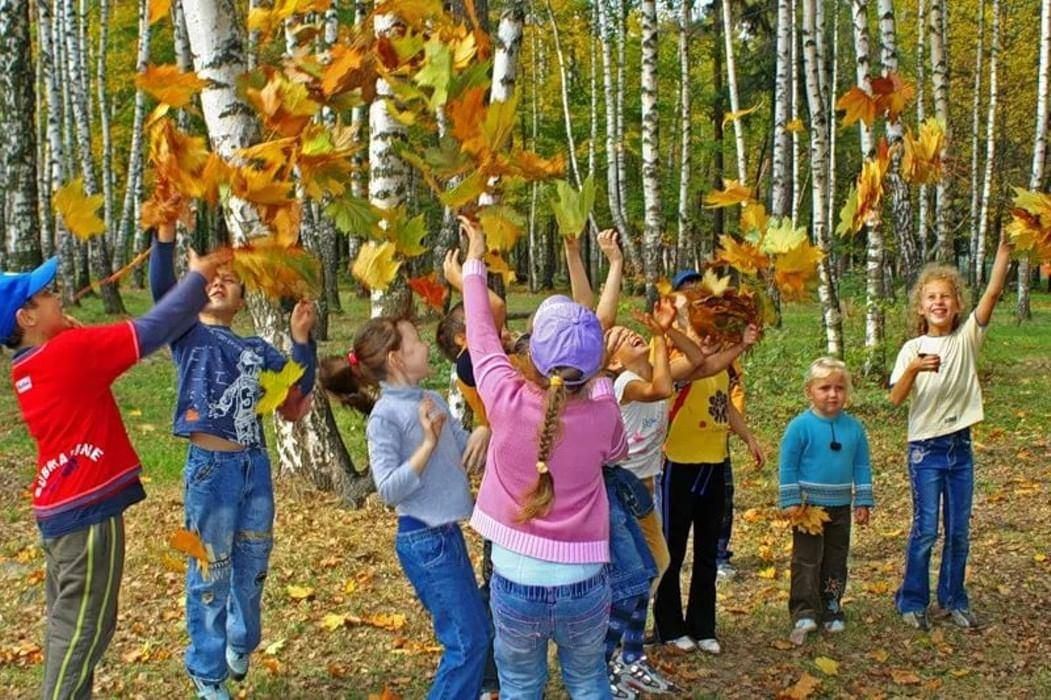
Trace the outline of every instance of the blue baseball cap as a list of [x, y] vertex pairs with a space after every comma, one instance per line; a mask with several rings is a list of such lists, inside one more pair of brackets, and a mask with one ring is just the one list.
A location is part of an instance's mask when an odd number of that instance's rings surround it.
[[691, 269], [682, 269], [676, 273], [671, 282], [673, 290], [677, 290], [684, 284], [690, 281], [699, 280], [703, 279], [703, 277], [698, 271]]
[[31, 272], [21, 273], [0, 273], [0, 342], [6, 340], [14, 330], [16, 325], [16, 314], [26, 303], [30, 298], [49, 285], [56, 276], [58, 263], [58, 257], [52, 257]]
[[530, 339], [530, 356], [538, 371], [545, 377], [550, 377], [556, 368], [567, 367], [578, 370], [582, 375], [579, 381], [566, 384], [583, 384], [601, 369], [605, 348], [604, 334], [601, 325], [594, 312], [562, 295], [556, 295], [545, 300], [538, 308], [535, 314]]

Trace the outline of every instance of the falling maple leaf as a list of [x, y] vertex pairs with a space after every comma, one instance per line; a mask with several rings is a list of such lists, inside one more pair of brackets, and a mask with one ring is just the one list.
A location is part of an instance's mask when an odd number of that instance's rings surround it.
[[763, 253], [772, 254], [786, 253], [795, 248], [801, 243], [807, 240], [806, 228], [800, 227], [794, 227], [790, 217], [784, 217], [771, 220], [765, 230], [766, 232], [760, 243], [760, 249]]
[[337, 95], [365, 85], [367, 81], [372, 75], [372, 71], [364, 70], [366, 63], [364, 51], [358, 46], [336, 44], [330, 51], [329, 62], [325, 65], [321, 80], [321, 87], [324, 95], [329, 96]]
[[418, 86], [431, 88], [429, 103], [432, 109], [438, 109], [445, 105], [448, 98], [449, 85], [452, 79], [453, 55], [448, 45], [439, 37], [435, 36], [429, 39], [424, 46], [424, 58], [422, 66], [412, 78]]
[[818, 535], [822, 534], [825, 523], [830, 521], [830, 517], [825, 509], [819, 506], [804, 504], [797, 509], [788, 519], [792, 527], [811, 535]]
[[152, 25], [164, 18], [168, 17], [171, 9], [171, 0], [149, 0], [148, 11], [148, 23]]
[[256, 406], [256, 414], [261, 415], [269, 415], [279, 408], [285, 401], [289, 394], [290, 389], [302, 378], [305, 370], [303, 366], [291, 360], [286, 362], [283, 368], [278, 372], [267, 370], [262, 371], [259, 376], [259, 383], [263, 394]]
[[431, 308], [441, 312], [444, 308], [444, 304], [449, 290], [437, 280], [437, 273], [433, 272], [428, 275], [409, 279], [408, 284], [411, 289], [415, 293]]
[[854, 86], [838, 99], [835, 106], [836, 110], [845, 112], [841, 122], [841, 127], [847, 127], [860, 120], [868, 126], [871, 126], [875, 119], [878, 109], [877, 99], [859, 86]]
[[747, 242], [739, 242], [730, 235], [721, 235], [719, 241], [720, 247], [716, 253], [716, 260], [723, 262], [735, 268], [746, 275], [756, 275], [760, 270], [765, 269], [769, 266], [769, 259], [761, 252], [757, 246]]
[[721, 277], [710, 268], [705, 271], [699, 287], [713, 297], [721, 297], [729, 287], [731, 280], [730, 276]]
[[103, 195], [86, 195], [83, 178], [77, 178], [68, 182], [57, 190], [52, 197], [52, 206], [54, 211], [61, 216], [66, 227], [69, 231], [82, 240], [90, 238], [104, 233], [106, 229], [103, 221], [97, 214], [98, 209], [103, 205], [104, 199]]
[[703, 284], [682, 291], [687, 303], [686, 310], [690, 324], [701, 337], [710, 336], [715, 343], [734, 344], [740, 342], [747, 327], [751, 324], [762, 326], [763, 315], [758, 298], [751, 291], [729, 287], [722, 289], [718, 296], [714, 295]]
[[710, 192], [705, 196], [704, 201], [705, 206], [713, 208], [717, 208], [737, 204], [748, 201], [752, 198], [752, 189], [735, 180], [726, 179], [722, 190], [714, 190]]
[[918, 139], [913, 137], [911, 130], [906, 130], [903, 140], [902, 177], [911, 184], [929, 184], [938, 182], [942, 176], [942, 155], [944, 139], [944, 126], [940, 120], [932, 117], [925, 120], [920, 126]]
[[210, 563], [212, 556], [209, 551], [210, 547], [201, 540], [199, 534], [185, 529], [179, 529], [169, 537], [169, 545], [174, 549], [192, 558], [196, 561], [204, 579], [208, 580]]
[[785, 129], [787, 131], [790, 133], [802, 133], [806, 131], [806, 127], [801, 119], [797, 118], [790, 121], [786, 124]]
[[259, 7], [254, 7], [250, 10], [248, 18], [248, 27], [250, 31], [257, 31], [267, 37], [283, 25], [284, 21], [293, 15], [314, 12], [325, 12], [331, 6], [331, 0], [275, 0], [269, 8]]
[[873, 226], [879, 224], [883, 190], [883, 180], [889, 166], [889, 149], [885, 139], [881, 139], [875, 157], [866, 158], [856, 182], [856, 206], [853, 217], [852, 230], [857, 231], [863, 226]]
[[722, 125], [724, 127], [728, 124], [756, 111], [761, 106], [761, 102], [749, 108], [728, 112], [724, 114]]
[[189, 104], [195, 95], [209, 85], [208, 81], [200, 78], [193, 72], [184, 72], [177, 66], [173, 64], [155, 65], [150, 63], [143, 72], [136, 76], [135, 83], [137, 87], [143, 90], [160, 102], [167, 104], [174, 108], [182, 108]]
[[490, 273], [501, 275], [505, 285], [510, 285], [516, 280], [516, 274], [510, 267], [505, 259], [496, 251], [490, 251], [485, 256], [484, 261]]
[[896, 122], [915, 94], [915, 89], [912, 83], [906, 80], [894, 70], [885, 76], [869, 78], [872, 92], [876, 97], [877, 112], [885, 115], [890, 122]]
[[593, 177], [589, 175], [582, 184], [579, 192], [564, 180], [555, 180], [555, 197], [550, 199], [549, 203], [558, 223], [560, 233], [567, 238], [577, 238], [583, 232], [593, 207], [595, 199], [595, 186]]
[[752, 201], [746, 203], [742, 208], [740, 220], [740, 230], [744, 232], [756, 232], [761, 235], [767, 230], [768, 222], [768, 218], [764, 204]]
[[352, 275], [370, 290], [385, 291], [396, 276], [402, 262], [395, 260], [396, 250], [394, 244], [388, 241], [381, 244], [371, 241], [366, 241], [361, 247], [352, 267]]
[[320, 263], [313, 255], [301, 247], [284, 245], [272, 237], [258, 237], [250, 240], [247, 245], [233, 248], [232, 269], [248, 289], [259, 292], [272, 299], [291, 298], [299, 299], [316, 298], [320, 290]]
[[858, 205], [858, 197], [856, 185], [852, 185], [844, 204], [839, 213], [839, 222], [834, 233], [841, 236], [847, 236], [855, 232], [854, 224]]
[[782, 296], [786, 300], [803, 300], [807, 295], [807, 286], [817, 277], [817, 266], [824, 258], [824, 253], [818, 248], [810, 244], [804, 234], [803, 238], [795, 247], [774, 256], [774, 279]]
[[522, 231], [523, 222], [521, 217], [510, 207], [503, 205], [482, 207], [477, 214], [478, 220], [485, 234], [486, 242], [490, 250], [512, 250]]
[[245, 91], [245, 95], [262, 119], [265, 126], [281, 136], [289, 137], [299, 135], [320, 110], [321, 105], [310, 97], [307, 88], [304, 84], [290, 81], [280, 72], [270, 68], [266, 84], [260, 90], [249, 86]]

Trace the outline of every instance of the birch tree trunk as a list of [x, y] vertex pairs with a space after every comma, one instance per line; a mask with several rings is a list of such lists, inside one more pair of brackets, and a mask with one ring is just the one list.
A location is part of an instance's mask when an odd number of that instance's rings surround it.
[[787, 169], [788, 161], [791, 156], [791, 138], [786, 128], [792, 104], [791, 86], [792, 82], [791, 72], [792, 6], [795, 0], [778, 0], [776, 36], [776, 56], [774, 110], [774, 138], [772, 158], [771, 187], [771, 216], [782, 217], [789, 213], [788, 197], [791, 196], [787, 184]]
[[982, 184], [979, 180], [979, 135], [981, 127], [981, 92], [984, 46], [985, 0], [978, 0], [978, 33], [976, 51], [972, 108], [971, 171], [970, 232], [968, 282], [971, 287], [972, 299], [977, 292], [978, 277], [977, 268], [977, 251], [979, 239], [979, 196]]
[[3, 165], [6, 175], [3, 218], [5, 223], [5, 269], [15, 271], [30, 270], [42, 261], [38, 222], [37, 160], [35, 112], [36, 102], [34, 84], [36, 78], [31, 59], [30, 19], [29, 4], [24, 0], [0, 0], [0, 85], [2, 89]]
[[[828, 170], [826, 175], [827, 187], [827, 210], [826, 218], [827, 226], [831, 227], [835, 219], [835, 205], [837, 153], [837, 137], [835, 104], [838, 86], [839, 22], [839, 10], [833, 3], [833, 29], [832, 34], [831, 71], [828, 92], [822, 91], [822, 97], [827, 101], [828, 119]], [[834, 277], [839, 277], [835, 264], [832, 269]], [[824, 57], [818, 59], [823, 63]], [[845, 256], [840, 260], [846, 260]]]
[[[729, 93], [731, 112], [737, 113], [740, 109], [735, 60], [732, 41], [734, 24], [729, 0], [722, 0], [723, 32], [726, 60], [727, 81]], [[735, 139], [737, 172], [739, 181], [744, 184], [748, 178], [747, 167], [746, 150], [742, 120], [738, 118], [733, 120]], [[653, 35], [656, 36], [656, 28]]]
[[[171, 19], [173, 26], [173, 40], [176, 64], [181, 71], [188, 72], [193, 70], [193, 61], [189, 46], [185, 17], [182, 6], [183, 0], [173, 0], [171, 8]], [[141, 172], [137, 183], [138, 193], [134, 198], [132, 220], [134, 235], [134, 249], [138, 251], [145, 250], [151, 243], [146, 232], [140, 224], [143, 182]], [[187, 227], [179, 221], [176, 225], [176, 249], [175, 266], [177, 275], [182, 276], [186, 271], [191, 239], [191, 234]], [[177, 111], [176, 122], [180, 129], [186, 130], [190, 128], [190, 110], [184, 108]], [[145, 286], [145, 266], [139, 266], [134, 271], [135, 281], [138, 286]], [[192, 104], [196, 106], [200, 100], [195, 99]], [[199, 223], [198, 228], [203, 228]]]
[[677, 241], [676, 266], [681, 269], [689, 265], [693, 255], [695, 246], [690, 215], [691, 209], [689, 200], [691, 165], [691, 104], [689, 46], [689, 30], [691, 19], [691, 0], [682, 0], [680, 9], [678, 47], [680, 75], [679, 87], [680, 125], [680, 162], [678, 208], [678, 237]]
[[[998, 85], [998, 68], [1000, 48], [1000, 13], [999, 0], [993, 0], [989, 57], [989, 93], [986, 129], [986, 159], [981, 188], [980, 207], [977, 218], [977, 231], [974, 237], [973, 245], [974, 261], [973, 266], [975, 275], [972, 290], [972, 297], [975, 302], [980, 294], [980, 288], [984, 280], [985, 249], [990, 215], [989, 208], [993, 184], [996, 149], [996, 124], [999, 94]], [[1038, 88], [1038, 98], [1037, 105], [1038, 119], [1043, 119], [1044, 129], [1038, 122], [1036, 134], [1039, 139], [1043, 140], [1043, 132], [1046, 127], [1046, 98], [1043, 116], [1039, 116], [1041, 108]], [[1040, 164], [1034, 166], [1042, 174], [1043, 157], [1041, 152]], [[1046, 87], [1046, 76], [1041, 74], [1040, 78]], [[1042, 141], [1034, 141], [1034, 147], [1042, 146]], [[1038, 175], [1036, 187], [1040, 187], [1040, 179]]]
[[[799, 48], [800, 40], [797, 19], [797, 10], [798, 0], [786, 0], [790, 5], [791, 49], [790, 62], [791, 88], [791, 120], [795, 121], [800, 118], [799, 109], [800, 96], [799, 81]], [[791, 195], [791, 218], [794, 227], [799, 218], [799, 207], [802, 200], [802, 185], [800, 179], [800, 136], [798, 130], [793, 130], [791, 137], [792, 186]]]
[[[135, 216], [137, 208], [136, 203], [142, 201], [144, 123], [146, 111], [146, 96], [143, 90], [136, 89], [125, 189], [118, 229], [116, 249], [114, 257], [114, 268], [119, 269], [127, 263], [129, 247], [134, 245], [135, 253], [140, 251], [138, 236], [133, 235], [140, 227], [139, 220]], [[149, 62], [151, 33], [149, 21], [149, 0], [138, 0], [138, 47], [136, 61], [136, 73], [143, 74]], [[137, 271], [136, 280], [140, 285], [144, 282], [140, 267]], [[176, 36], [179, 32], [177, 27]]]
[[[952, 143], [949, 134], [949, 94], [948, 59], [945, 47], [944, 22], [943, 17], [945, 10], [944, 0], [931, 0], [928, 29], [930, 38], [930, 49], [935, 115], [943, 123], [946, 133], [945, 144]], [[949, 178], [947, 172], [936, 184], [935, 198], [936, 258], [939, 262], [952, 263], [954, 256], [954, 249], [949, 220]], [[942, 155], [943, 160], [948, 158], [948, 146], [945, 145]]]
[[[917, 14], [916, 83], [916, 102], [917, 124], [922, 123], [926, 119], [925, 108], [926, 84], [926, 62], [924, 56], [926, 48], [927, 0], [917, 0], [918, 4]], [[927, 260], [927, 255], [929, 232], [929, 202], [930, 196], [928, 184], [920, 184], [918, 191], [917, 237], [921, 262]]]
[[658, 297], [657, 282], [660, 276], [662, 220], [660, 189], [659, 140], [659, 115], [657, 109], [658, 85], [657, 72], [658, 48], [656, 0], [641, 0], [641, 80], [642, 183], [645, 209], [643, 243], [643, 265], [646, 284], [647, 303], [652, 305]]
[[[546, 4], [559, 72], [563, 117], [566, 139], [566, 148], [568, 152], [571, 171], [575, 185], [579, 188], [583, 181], [577, 156], [575, 139], [573, 134], [572, 121], [569, 101], [568, 82], [565, 57], [562, 48], [559, 29], [550, 1], [548, 0]], [[518, 38], [520, 44], [520, 30]], [[496, 72], [494, 63], [494, 77]]]
[[818, 50], [825, 38], [817, 31], [816, 17], [818, 0], [802, 0], [802, 12], [803, 56], [808, 105], [811, 117], [810, 147], [812, 210], [811, 214], [814, 239], [825, 255], [819, 266], [819, 295], [822, 306], [828, 354], [841, 358], [843, 351], [842, 318], [829, 255], [830, 245], [825, 206], [828, 184], [828, 140], [827, 103], [821, 90], [821, 74], [825, 71], [818, 58], [825, 53]]
[[[45, 97], [47, 89], [43, 59], [38, 50], [37, 59], [35, 63], [34, 100], [35, 141], [36, 145], [36, 174], [38, 236], [43, 260], [55, 256], [54, 215], [50, 205], [48, 171], [47, 165], [48, 159], [48, 145]], [[35, 3], [28, 6], [30, 12], [35, 14]], [[47, 42], [48, 38], [42, 37], [41, 42]]]
[[618, 231], [621, 243], [627, 255], [637, 257], [637, 251], [634, 246], [624, 213], [620, 182], [623, 177], [619, 152], [618, 129], [617, 89], [614, 79], [614, 70], [612, 53], [615, 40], [610, 17], [609, 0], [595, 0], [598, 9], [599, 29], [602, 38], [601, 47], [603, 70], [603, 86], [605, 102], [605, 136], [607, 167], [607, 196], [614, 225]]
[[[84, 56], [79, 52], [87, 46], [82, 44], [78, 35], [75, 13], [72, 0], [64, 0], [63, 16], [64, 22], [63, 30], [66, 52], [66, 77], [70, 86], [70, 102], [76, 128], [75, 132], [77, 152], [86, 194], [93, 195], [99, 192], [99, 188], [92, 151], [87, 76], [84, 66]], [[100, 282], [99, 289], [106, 313], [111, 314], [125, 313], [123, 302], [115, 283], [102, 283], [111, 273], [110, 253], [106, 235], [100, 235], [88, 240], [89, 261], [92, 272]]]
[[[851, 6], [852, 12], [852, 22], [856, 63], [856, 82], [857, 86], [871, 95], [870, 70], [870, 46], [868, 30], [867, 0], [852, 0]], [[872, 150], [872, 136], [871, 129], [863, 121], [858, 120], [862, 158], [868, 156]]]
[[[332, 220], [320, 210], [316, 218], [319, 228], [319, 241], [322, 252], [321, 261], [324, 268], [323, 280], [325, 304], [329, 313], [342, 310], [338, 284], [340, 266], [338, 234]], [[334, 5], [325, 13], [323, 40], [325, 48], [331, 47], [338, 39], [338, 13]], [[352, 132], [355, 143], [359, 143], [363, 108], [357, 105], [352, 111]], [[352, 195], [361, 196], [361, 174], [355, 171], [352, 175], [351, 187]], [[322, 120], [330, 126], [336, 124], [336, 114], [328, 106], [322, 109]], [[358, 160], [359, 156], [355, 155], [355, 167], [362, 168], [362, 164]], [[327, 338], [328, 325], [326, 320], [325, 337]]]
[[[96, 58], [96, 81], [100, 131], [102, 143], [101, 159], [104, 212], [103, 218], [106, 225], [106, 235], [110, 246], [115, 245], [118, 236], [113, 215], [114, 199], [113, 149], [110, 122], [106, 64], [110, 18], [110, 0], [99, 0], [99, 31], [98, 50]], [[119, 261], [127, 252], [119, 248], [114, 258]], [[117, 269], [123, 265], [115, 265], [113, 269]]]
[[[618, 56], [617, 68], [616, 123], [616, 136], [615, 140], [619, 174], [618, 183], [618, 199], [622, 218], [627, 222], [627, 208], [628, 196], [625, 145], [625, 127], [624, 118], [626, 54], [627, 32], [626, 22], [627, 17], [625, 0], [616, 0], [616, 33]], [[636, 264], [639, 260], [630, 231], [622, 239], [622, 246], [624, 241], [629, 241], [624, 249], [626, 254], [636, 253]]]
[[[236, 160], [238, 150], [253, 144], [257, 138], [258, 128], [250, 108], [238, 97], [235, 80], [245, 71], [245, 37], [236, 13], [236, 0], [184, 0], [183, 6], [188, 37], [197, 74], [211, 83], [201, 92], [200, 99], [212, 149], [228, 160]], [[275, 417], [278, 454], [282, 471], [304, 474], [320, 488], [334, 490], [352, 503], [358, 503], [374, 488], [367, 472], [356, 473], [336, 426], [327, 398], [322, 391], [316, 391], [312, 410], [303, 419], [293, 424]], [[287, 353], [291, 344], [287, 321], [279, 306], [258, 294], [250, 294], [249, 307], [256, 330], [265, 339]], [[258, 213], [250, 203], [231, 196], [224, 204], [224, 214], [230, 233], [238, 245], [263, 231]]]
[[[538, 233], [537, 221], [538, 183], [532, 182], [530, 189], [530, 200], [528, 218], [528, 241], [529, 289], [535, 294], [540, 288], [540, 281], [542, 269], [542, 255], [540, 251], [540, 241], [542, 234]], [[538, 69], [539, 57], [538, 31], [534, 28], [530, 36], [530, 75], [531, 113], [530, 148], [536, 151], [539, 131], [539, 85], [540, 77]], [[603, 51], [608, 53], [608, 45], [603, 41]], [[596, 0], [596, 5], [601, 7], [602, 0]], [[612, 202], [611, 210], [615, 211]], [[607, 109], [607, 125], [609, 115]], [[615, 165], [614, 159], [610, 165]]]
[[[1048, 111], [1048, 72], [1051, 59], [1051, 0], [1041, 0], [1041, 30], [1036, 123], [1032, 167], [1029, 188], [1034, 191], [1043, 187], [1043, 167], [1045, 158]], [[1023, 258], [1019, 261], [1018, 274], [1018, 294], [1016, 314], [1019, 320], [1027, 320], [1031, 318], [1030, 296], [1030, 265], [1028, 259]], [[998, 0], [994, 0], [994, 12], [998, 9]]]

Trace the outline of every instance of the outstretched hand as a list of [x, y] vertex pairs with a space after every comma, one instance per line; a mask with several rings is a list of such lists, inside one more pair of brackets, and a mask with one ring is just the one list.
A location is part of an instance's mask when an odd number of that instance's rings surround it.
[[300, 345], [309, 342], [311, 332], [316, 325], [317, 317], [315, 304], [311, 300], [305, 299], [298, 301], [291, 314], [290, 321], [290, 328], [293, 341]]
[[446, 254], [443, 263], [443, 274], [449, 285], [458, 291], [462, 291], [462, 285], [463, 281], [462, 274], [462, 266], [459, 259], [459, 251], [455, 249], [450, 249]]
[[467, 236], [469, 242], [466, 259], [471, 260], [480, 260], [484, 259], [487, 249], [484, 233], [478, 224], [464, 215], [457, 216], [461, 226], [461, 232]]

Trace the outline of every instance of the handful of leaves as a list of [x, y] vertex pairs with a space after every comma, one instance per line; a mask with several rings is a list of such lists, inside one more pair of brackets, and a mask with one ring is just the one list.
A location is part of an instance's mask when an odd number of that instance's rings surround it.
[[808, 505], [804, 504], [788, 517], [789, 521], [793, 528], [800, 530], [802, 532], [813, 535], [819, 535], [823, 533], [824, 524], [830, 520], [830, 517], [825, 509], [819, 506]]
[[1018, 251], [1026, 253], [1039, 260], [1051, 261], [1051, 194], [1030, 191], [1015, 188], [1016, 195], [1013, 201], [1014, 207], [1011, 211], [1012, 218], [1007, 227], [1007, 234]]
[[593, 177], [589, 175], [582, 184], [580, 191], [575, 190], [566, 180], [555, 180], [555, 196], [549, 202], [558, 224], [560, 232], [565, 238], [576, 238], [580, 236], [590, 216], [595, 201], [595, 186]]

